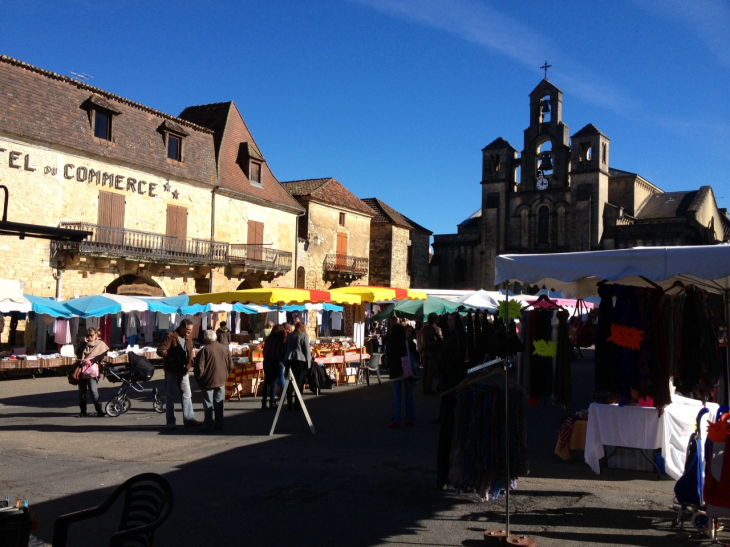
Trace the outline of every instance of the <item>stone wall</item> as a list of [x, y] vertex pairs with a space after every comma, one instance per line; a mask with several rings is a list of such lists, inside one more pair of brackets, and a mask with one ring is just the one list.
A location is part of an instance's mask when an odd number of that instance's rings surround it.
[[392, 230], [391, 273], [390, 286], [400, 288], [407, 288], [411, 287], [411, 277], [408, 268], [408, 256], [410, 244], [410, 230], [393, 225]]
[[412, 260], [410, 288], [429, 288], [429, 267], [430, 245], [430, 235], [425, 233], [413, 230], [411, 233], [411, 238]]
[[[337, 254], [337, 233], [342, 232], [348, 235], [347, 255], [368, 258], [370, 242], [370, 217], [332, 206], [309, 201], [307, 206], [308, 212], [307, 216], [309, 243], [307, 249], [307, 267], [306, 276], [308, 289], [321, 290], [329, 289], [333, 284], [332, 280], [327, 279], [324, 269], [325, 256], [329, 254]], [[345, 227], [339, 226], [339, 216], [340, 212], [345, 212]], [[368, 284], [368, 274], [356, 281], [359, 284]], [[353, 280], [342, 280], [341, 285], [350, 284]], [[316, 243], [318, 235], [320, 243]]]
[[371, 235], [369, 261], [370, 283], [377, 286], [391, 286], [391, 281], [392, 242], [393, 236], [393, 230], [391, 224], [371, 224]]
[[[212, 186], [173, 178], [167, 175], [76, 152], [60, 147], [42, 145], [0, 134], [0, 170], [0, 179], [10, 192], [8, 220], [57, 227], [61, 221], [97, 224], [99, 191], [125, 195], [125, 229], [166, 234], [168, 204], [187, 208], [187, 238], [209, 239], [211, 234], [211, 208]], [[56, 296], [56, 267], [63, 267], [61, 298], [102, 293], [112, 281], [125, 274], [134, 274], [152, 280], [168, 295], [196, 292], [196, 278], [202, 288], [209, 277], [209, 269], [159, 264], [141, 264], [120, 259], [101, 259], [83, 256], [61, 261], [51, 253], [51, 241], [3, 237], [0, 241], [0, 250], [5, 258], [0, 265], [0, 277], [25, 281], [27, 293], [42, 296]], [[276, 248], [293, 251], [296, 215], [216, 195], [216, 241], [246, 243], [246, 225], [243, 218], [265, 221], [265, 240]], [[224, 268], [214, 270], [214, 290], [236, 289], [241, 280], [228, 277]], [[293, 274], [290, 270], [282, 281], [275, 280], [274, 284], [293, 285]]]

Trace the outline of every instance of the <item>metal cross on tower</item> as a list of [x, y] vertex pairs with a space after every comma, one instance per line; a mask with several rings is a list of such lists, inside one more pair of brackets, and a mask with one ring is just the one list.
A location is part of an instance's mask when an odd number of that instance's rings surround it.
[[550, 68], [553, 66], [548, 64], [547, 60], [546, 60], [544, 65], [539, 68], [544, 69], [545, 73], [544, 79], [547, 80], [548, 80], [547, 76], [547, 72], [548, 68]]

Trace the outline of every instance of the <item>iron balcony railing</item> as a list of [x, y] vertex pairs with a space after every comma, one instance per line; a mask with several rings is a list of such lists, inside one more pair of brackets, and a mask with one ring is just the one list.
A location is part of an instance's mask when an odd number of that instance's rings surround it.
[[248, 251], [240, 249], [252, 246], [238, 245], [194, 238], [180, 239], [176, 237], [150, 232], [102, 226], [81, 222], [61, 222], [61, 228], [89, 231], [92, 235], [80, 242], [56, 242], [56, 249], [79, 254], [105, 257], [116, 257], [128, 259], [182, 264], [223, 265], [233, 264], [246, 266], [247, 268], [286, 272], [291, 268], [292, 253], [265, 248], [253, 248]]
[[57, 249], [75, 252], [82, 255], [91, 255], [184, 264], [224, 265], [228, 263], [228, 244], [195, 238], [182, 239], [172, 236], [150, 232], [97, 225], [80, 222], [62, 222], [60, 227], [92, 232], [91, 236], [80, 242], [63, 242], [58, 245]]
[[286, 272], [290, 270], [292, 266], [292, 253], [263, 246], [244, 244], [230, 244], [229, 253], [229, 260], [232, 265], [243, 264], [249, 269]]
[[360, 275], [366, 275], [369, 270], [369, 259], [367, 258], [353, 256], [344, 254], [337, 253], [335, 254], [328, 254], [325, 256], [324, 269], [327, 272]]

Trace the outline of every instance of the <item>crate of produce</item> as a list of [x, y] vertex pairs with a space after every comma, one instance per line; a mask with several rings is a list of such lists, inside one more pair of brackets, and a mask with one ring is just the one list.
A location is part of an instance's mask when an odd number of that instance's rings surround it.
[[41, 364], [39, 365], [43, 368], [53, 368], [57, 367], [64, 366], [64, 359], [61, 357], [54, 357], [52, 358], [42, 358], [39, 360]]
[[20, 367], [17, 359], [4, 359], [0, 360], [0, 370], [13, 370]]

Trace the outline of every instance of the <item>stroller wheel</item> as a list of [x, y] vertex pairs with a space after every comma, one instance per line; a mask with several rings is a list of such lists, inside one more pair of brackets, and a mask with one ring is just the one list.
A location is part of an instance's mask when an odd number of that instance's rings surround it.
[[158, 413], [164, 413], [166, 410], [166, 400], [165, 396], [162, 396], [158, 395], [155, 399], [153, 403], [153, 406], [154, 410]]
[[125, 398], [122, 403], [121, 406], [121, 412], [124, 413], [128, 412], [131, 407], [131, 401], [127, 398]]
[[699, 530], [704, 533], [709, 529], [710, 519], [705, 511], [698, 511], [692, 516], [691, 520], [692, 524]]
[[112, 400], [107, 402], [105, 406], [105, 413], [111, 417], [115, 417], [119, 416], [122, 412], [122, 405], [116, 400]]

